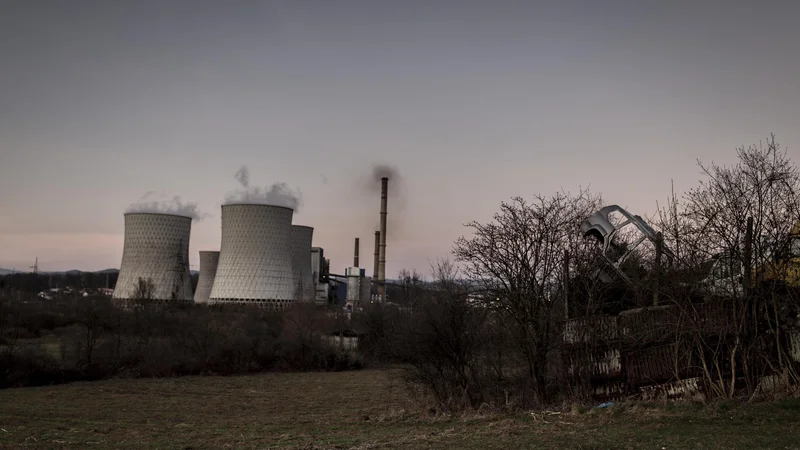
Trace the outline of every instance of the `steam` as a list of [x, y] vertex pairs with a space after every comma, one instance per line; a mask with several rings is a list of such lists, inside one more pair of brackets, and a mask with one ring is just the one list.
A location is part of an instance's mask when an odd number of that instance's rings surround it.
[[249, 170], [247, 166], [243, 166], [235, 173], [235, 178], [242, 187], [228, 194], [225, 199], [225, 204], [233, 204], [238, 203], [271, 205], [288, 207], [297, 212], [301, 202], [301, 192], [292, 190], [285, 182], [276, 183], [268, 187], [250, 186]]
[[249, 170], [246, 166], [242, 166], [235, 174], [235, 178], [243, 187], [247, 188], [249, 185]]
[[211, 215], [201, 212], [198, 208], [197, 203], [191, 202], [183, 202], [179, 196], [175, 196], [170, 199], [163, 195], [159, 196], [161, 198], [155, 199], [151, 198], [156, 194], [155, 191], [149, 191], [136, 203], [129, 206], [125, 213], [156, 213], [177, 215], [191, 218], [197, 222]]

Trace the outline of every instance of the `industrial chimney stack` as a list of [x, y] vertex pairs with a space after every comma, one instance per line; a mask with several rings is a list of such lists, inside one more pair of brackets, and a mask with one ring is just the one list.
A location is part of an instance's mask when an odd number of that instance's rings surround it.
[[379, 259], [380, 237], [380, 231], [375, 231], [374, 254], [374, 264], [372, 276], [375, 281], [378, 277], [379, 267]]
[[353, 266], [356, 267], [360, 267], [359, 264], [359, 238], [355, 238], [354, 247], [354, 261]]
[[386, 245], [387, 211], [387, 203], [388, 177], [381, 177], [381, 201], [380, 224], [380, 237], [379, 256], [378, 279], [378, 301], [385, 302], [385, 281]]

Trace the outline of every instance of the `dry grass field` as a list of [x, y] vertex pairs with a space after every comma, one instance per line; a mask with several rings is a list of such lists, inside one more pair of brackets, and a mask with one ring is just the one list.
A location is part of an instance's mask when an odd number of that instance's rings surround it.
[[454, 416], [434, 415], [410, 399], [404, 386], [391, 376], [392, 370], [371, 370], [331, 373], [277, 373], [232, 377], [197, 377], [98, 381], [47, 387], [0, 390], [0, 448], [138, 448], [159, 449], [244, 448], [285, 448], [308, 449], [339, 448], [451, 448], [464, 449], [561, 448], [592, 449], [637, 448], [664, 449], [691, 448], [800, 448], [800, 401], [791, 400], [769, 403], [746, 404], [731, 402], [710, 405], [688, 404], [655, 405], [629, 404], [600, 410], [588, 408], [559, 413], [470, 414]]

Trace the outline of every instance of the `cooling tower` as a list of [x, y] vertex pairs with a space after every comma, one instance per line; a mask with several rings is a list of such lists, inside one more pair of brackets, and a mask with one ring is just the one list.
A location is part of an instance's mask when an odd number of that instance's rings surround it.
[[213, 285], [218, 265], [220, 252], [216, 251], [200, 251], [200, 270], [198, 282], [194, 298], [195, 303], [208, 303]]
[[222, 206], [220, 256], [210, 298], [211, 303], [245, 302], [280, 308], [293, 303], [296, 285], [292, 268], [292, 247], [291, 242], [293, 209], [285, 207], [255, 204], [231, 204]]
[[295, 298], [299, 301], [304, 301], [313, 302], [316, 290], [316, 285], [313, 279], [311, 261], [311, 256], [313, 228], [307, 226], [293, 225], [291, 237], [292, 257], [292, 267], [297, 286], [295, 293]]
[[[126, 213], [125, 218], [125, 234], [122, 260], [113, 298], [120, 300], [152, 300], [193, 302], [188, 251], [192, 218], [177, 215], [154, 213]], [[140, 286], [139, 279], [153, 282], [149, 287], [145, 282]]]

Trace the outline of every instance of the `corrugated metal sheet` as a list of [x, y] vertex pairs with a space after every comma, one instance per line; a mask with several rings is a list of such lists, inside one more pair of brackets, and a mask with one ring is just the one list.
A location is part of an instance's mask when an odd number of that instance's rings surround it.
[[789, 386], [788, 377], [778, 374], [773, 374], [760, 377], [756, 389], [757, 393], [763, 394], [777, 392], [785, 389]]
[[572, 345], [583, 344], [596, 344], [594, 345], [607, 344], [616, 341], [618, 337], [617, 317], [603, 315], [583, 318], [573, 319], [566, 321], [563, 334], [565, 343]]
[[697, 395], [701, 393], [701, 388], [702, 384], [700, 378], [695, 377], [686, 379], [678, 380], [656, 385], [641, 386], [640, 391], [643, 400], [668, 399], [683, 398]]
[[676, 377], [676, 373], [682, 377], [696, 376], [697, 372], [697, 365], [693, 363], [693, 359], [690, 352], [673, 344], [669, 344], [626, 352], [623, 357], [628, 381], [634, 384], [666, 382]]
[[607, 349], [592, 352], [582, 351], [576, 351], [571, 353], [569, 359], [568, 373], [572, 376], [579, 376], [588, 375], [594, 378], [621, 378], [623, 374], [622, 365], [621, 353], [619, 349]]
[[719, 301], [690, 305], [683, 308], [682, 323], [688, 326], [688, 330], [700, 330], [707, 335], [730, 332], [734, 322], [732, 319], [732, 303]]
[[787, 333], [789, 341], [789, 348], [792, 359], [796, 362], [800, 362], [800, 330], [794, 330]]
[[620, 350], [616, 349], [610, 349], [595, 357], [592, 361], [594, 372], [595, 375], [599, 375], [613, 377], [618, 377], [622, 375], [622, 367]]
[[592, 388], [592, 397], [597, 400], [610, 400], [623, 398], [627, 393], [625, 382], [617, 381], [613, 382], [603, 383]]
[[623, 312], [618, 317], [619, 332], [624, 343], [629, 346], [639, 346], [654, 343], [670, 341], [678, 328], [680, 312], [676, 306], [661, 306], [657, 307], [643, 308]]

